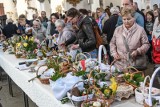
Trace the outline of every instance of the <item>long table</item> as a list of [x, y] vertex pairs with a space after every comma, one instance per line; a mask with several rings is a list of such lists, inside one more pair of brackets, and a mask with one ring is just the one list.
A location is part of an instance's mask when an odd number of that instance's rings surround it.
[[[2, 52], [1, 50], [0, 53], [0, 65], [13, 81], [22, 89], [33, 102], [35, 102], [38, 107], [75, 107], [69, 103], [65, 104], [60, 104], [62, 103], [55, 98], [50, 86], [49, 85], [45, 85], [41, 83], [38, 79], [33, 80], [35, 81], [29, 82], [28, 81], [28, 80], [36, 76], [36, 75], [37, 74], [28, 72], [30, 70], [25, 70], [21, 71], [15, 67], [20, 62], [24, 61], [24, 59], [17, 59], [14, 55]], [[143, 106], [136, 103], [134, 97], [131, 98], [131, 99], [124, 101], [120, 102], [116, 102], [111, 106], [114, 107], [122, 107], [126, 106], [135, 107], [143, 107]]]

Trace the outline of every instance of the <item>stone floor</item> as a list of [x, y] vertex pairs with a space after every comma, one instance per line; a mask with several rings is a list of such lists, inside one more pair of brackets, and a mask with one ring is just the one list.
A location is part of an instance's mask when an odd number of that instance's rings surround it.
[[[8, 87], [7, 77], [5, 73], [3, 71], [3, 77], [4, 78], [0, 78], [0, 87], [1, 86], [3, 87], [1, 91], [0, 89], [0, 100], [1, 98], [0, 102], [2, 105], [2, 107], [24, 107], [24, 103], [22, 90], [15, 84], [13, 82], [13, 89], [14, 97], [11, 97], [8, 90], [9, 90]], [[148, 67], [147, 72], [146, 70], [146, 75], [152, 75], [153, 71], [153, 64], [149, 64]], [[29, 106], [32, 107], [37, 107], [36, 104], [29, 99]], [[156, 78], [154, 85], [156, 87], [160, 88], [160, 84], [158, 82]], [[0, 68], [0, 72], [2, 71]], [[2, 82], [1, 79], [3, 80]], [[1, 104], [0, 106], [1, 107]]]
[[[0, 86], [2, 86], [2, 90], [0, 90], [0, 102], [2, 105], [2, 107], [25, 107], [24, 105], [23, 94], [22, 90], [14, 83], [12, 83], [13, 85], [13, 96], [15, 97], [11, 97], [10, 93], [9, 95], [9, 90], [8, 85], [7, 78], [6, 74], [3, 74], [3, 81], [0, 81]], [[35, 103], [33, 103], [29, 98], [29, 106], [32, 107], [37, 107]]]

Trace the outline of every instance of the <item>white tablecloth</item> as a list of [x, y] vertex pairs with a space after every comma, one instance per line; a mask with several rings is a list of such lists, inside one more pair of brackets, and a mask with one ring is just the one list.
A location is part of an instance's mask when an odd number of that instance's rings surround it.
[[[0, 65], [10, 77], [25, 93], [29, 96], [32, 101], [36, 103], [37, 106], [42, 107], [72, 107], [74, 106], [69, 103], [70, 104], [61, 104], [61, 102], [56, 99], [55, 98], [52, 91], [50, 86], [48, 85], [41, 84], [41, 82], [37, 79], [36, 79], [32, 82], [28, 82], [28, 80], [34, 77], [35, 77], [35, 73], [29, 73], [28, 70], [21, 71], [15, 67], [19, 62], [24, 61], [24, 59], [18, 59], [13, 55], [1, 52], [0, 53]], [[121, 102], [121, 105], [120, 102], [116, 102], [111, 106], [118, 107], [122, 107], [132, 105], [129, 107], [144, 107], [136, 103], [135, 102], [134, 98], [132, 98], [132, 99]]]

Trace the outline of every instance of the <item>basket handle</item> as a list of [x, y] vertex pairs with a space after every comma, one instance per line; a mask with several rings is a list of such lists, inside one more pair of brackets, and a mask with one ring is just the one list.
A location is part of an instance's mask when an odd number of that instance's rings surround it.
[[98, 51], [99, 49], [98, 54], [98, 63], [100, 64], [102, 61], [102, 49], [105, 55], [107, 55], [107, 51], [104, 45], [100, 45]]
[[[88, 80], [90, 83], [90, 79], [92, 76], [93, 71], [95, 71], [100, 72], [97, 70], [94, 70], [90, 71], [90, 72], [88, 76]], [[93, 84], [95, 84], [94, 81], [95, 83], [94, 78], [94, 76], [93, 79]]]
[[[94, 77], [94, 79], [95, 81], [95, 78], [97, 75], [104, 74], [104, 75], [108, 73], [104, 72], [99, 72], [101, 73], [97, 73]], [[95, 86], [95, 83], [93, 80], [94, 83], [93, 83]]]
[[76, 85], [82, 82], [84, 83], [86, 81], [78, 81], [78, 82], [74, 84], [71, 90], [70, 98], [71, 96], [72, 98], [73, 92], [73, 90]]
[[111, 69], [114, 64], [117, 60], [116, 59], [113, 61], [112, 62], [110, 65], [110, 70], [109, 71], [111, 76], [112, 74], [112, 73]]
[[160, 72], [160, 67], [158, 67], [153, 73], [150, 81], [149, 88], [149, 93], [148, 98], [149, 102], [149, 106], [152, 106], [152, 101], [151, 92], [154, 79], [157, 73]]
[[83, 53], [78, 53], [76, 56], [75, 60], [76, 64], [78, 61], [78, 57], [81, 55], [85, 57], [85, 59], [89, 58]]
[[[73, 69], [71, 71], [74, 73], [77, 72], [77, 69], [72, 66], [67, 66]], [[61, 74], [63, 74], [71, 70], [69, 68], [68, 70], [64, 71], [61, 70]]]
[[83, 54], [89, 55], [86, 57], [91, 58], [92, 58], [90, 53], [86, 52], [83, 52]]
[[[38, 73], [41, 67], [48, 66], [46, 65], [42, 65], [37, 69], [36, 74], [37, 77], [38, 75]], [[48, 70], [48, 68], [44, 70], [42, 74], [46, 71]]]
[[151, 79], [149, 75], [147, 76], [146, 76], [144, 80], [143, 87], [142, 95], [144, 96], [144, 92], [147, 79], [150, 80]]
[[[139, 72], [139, 70], [132, 66], [130, 66], [126, 68], [123, 70], [132, 69], [133, 69], [137, 72]], [[132, 73], [131, 71], [130, 73]]]
[[69, 64], [69, 60], [67, 58], [63, 57], [57, 57], [56, 63], [59, 64], [59, 59], [63, 59], [65, 61]]

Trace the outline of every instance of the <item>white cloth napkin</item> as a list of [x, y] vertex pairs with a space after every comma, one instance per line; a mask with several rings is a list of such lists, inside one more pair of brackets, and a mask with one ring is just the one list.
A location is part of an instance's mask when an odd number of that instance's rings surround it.
[[[71, 73], [68, 73], [66, 77], [58, 79], [58, 80], [54, 82], [50, 80], [50, 85], [53, 91], [54, 95], [56, 98], [56, 99], [60, 100], [64, 97], [66, 96], [68, 91], [71, 90], [75, 83], [77, 83], [77, 82], [82, 80], [80, 77], [72, 76]], [[76, 86], [80, 89], [83, 89], [83, 83], [80, 83]]]
[[22, 70], [26, 70], [30, 68], [31, 67], [27, 67], [26, 64], [21, 64], [23, 65], [17, 65], [16, 68], [17, 68], [22, 71]]

